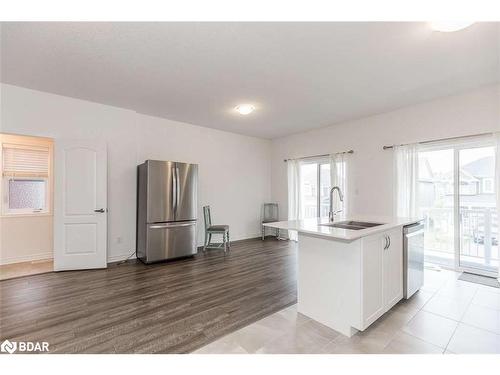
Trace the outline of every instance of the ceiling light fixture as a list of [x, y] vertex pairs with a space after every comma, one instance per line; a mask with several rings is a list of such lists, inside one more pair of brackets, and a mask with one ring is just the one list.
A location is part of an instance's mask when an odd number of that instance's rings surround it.
[[247, 115], [254, 111], [255, 109], [255, 107], [253, 105], [249, 104], [241, 104], [237, 106], [236, 105], [235, 110], [242, 115]]
[[474, 23], [475, 22], [455, 21], [441, 21], [437, 22], [432, 22], [431, 21], [430, 26], [434, 31], [445, 32], [452, 32], [464, 29], [468, 27]]

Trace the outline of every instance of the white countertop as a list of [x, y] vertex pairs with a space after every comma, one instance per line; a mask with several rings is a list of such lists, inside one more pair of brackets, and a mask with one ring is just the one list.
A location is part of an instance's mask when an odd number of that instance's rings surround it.
[[346, 217], [336, 217], [335, 222], [347, 221], [347, 220], [368, 222], [377, 223], [383, 223], [383, 225], [373, 227], [359, 230], [351, 230], [319, 225], [329, 223], [327, 217], [298, 220], [284, 221], [269, 223], [265, 223], [263, 226], [288, 230], [294, 230], [298, 232], [323, 237], [330, 239], [350, 242], [351, 241], [373, 234], [386, 231], [393, 228], [419, 222], [422, 218], [415, 217], [411, 218], [399, 217], [393, 217], [369, 215], [354, 215]]

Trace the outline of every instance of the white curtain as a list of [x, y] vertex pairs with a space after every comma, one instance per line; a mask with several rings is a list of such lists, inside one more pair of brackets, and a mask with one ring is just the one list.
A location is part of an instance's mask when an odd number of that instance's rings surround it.
[[418, 172], [418, 144], [409, 144], [411, 145], [394, 146], [394, 183], [395, 193], [394, 212], [395, 216], [404, 217], [412, 217], [418, 215], [418, 188], [417, 184]]
[[347, 183], [347, 173], [349, 154], [343, 153], [338, 154], [334, 154], [330, 155], [330, 187], [338, 186], [341, 190], [343, 195], [343, 202], [340, 202], [338, 194], [334, 194], [333, 209], [336, 210], [342, 209], [342, 214], [347, 215], [348, 206]]
[[[288, 220], [299, 220], [301, 217], [301, 204], [300, 199], [301, 195], [300, 190], [300, 161], [296, 160], [287, 160], [288, 176]], [[298, 235], [296, 231], [289, 231], [289, 239], [291, 240], [298, 241]]]

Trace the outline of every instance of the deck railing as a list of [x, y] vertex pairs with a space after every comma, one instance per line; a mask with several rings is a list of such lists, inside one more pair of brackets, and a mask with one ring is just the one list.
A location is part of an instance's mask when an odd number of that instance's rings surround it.
[[[496, 208], [461, 208], [459, 217], [460, 223], [460, 251], [461, 255], [473, 258], [479, 258], [483, 260], [485, 265], [489, 265], [492, 260], [499, 261], [498, 243], [499, 239], [498, 230], [498, 216]], [[440, 252], [448, 254], [454, 254], [454, 214], [452, 208], [426, 208], [420, 210], [425, 219], [426, 233], [426, 248], [434, 252]]]

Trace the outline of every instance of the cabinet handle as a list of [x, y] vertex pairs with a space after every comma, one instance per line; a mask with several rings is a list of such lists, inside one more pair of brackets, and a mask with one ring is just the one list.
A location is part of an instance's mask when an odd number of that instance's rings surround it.
[[389, 249], [391, 245], [391, 237], [390, 236], [386, 236], [388, 237], [388, 244], [387, 249]]
[[387, 235], [384, 235], [385, 244], [383, 249], [386, 250], [388, 247], [388, 239]]

